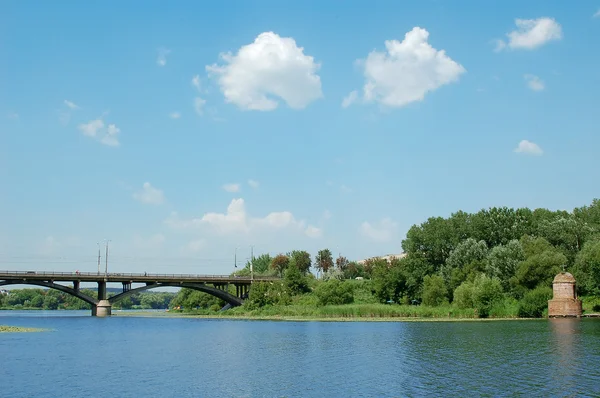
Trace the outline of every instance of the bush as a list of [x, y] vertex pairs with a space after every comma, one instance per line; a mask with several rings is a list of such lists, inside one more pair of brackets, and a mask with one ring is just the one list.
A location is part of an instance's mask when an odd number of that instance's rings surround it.
[[285, 305], [290, 303], [291, 299], [289, 294], [283, 282], [260, 282], [253, 284], [251, 290], [250, 290], [248, 299], [244, 303], [244, 307], [251, 309], [255, 309], [269, 305]]
[[353, 292], [353, 285], [350, 283], [342, 282], [336, 279], [334, 279], [321, 283], [315, 290], [315, 295], [317, 296], [319, 305], [332, 305], [349, 304], [354, 301]]
[[526, 293], [519, 303], [518, 315], [519, 317], [538, 318], [542, 316], [548, 305], [548, 300], [552, 299], [552, 289], [548, 287], [538, 287]]
[[503, 298], [501, 281], [497, 278], [490, 278], [484, 274], [480, 274], [475, 279], [473, 283], [472, 294], [473, 305], [477, 309], [479, 317], [485, 318], [489, 316], [490, 311], [495, 304], [501, 302]]
[[460, 286], [455, 289], [453, 297], [453, 301], [457, 306], [457, 307], [461, 309], [474, 308], [473, 299], [473, 283], [466, 281], [461, 284]]
[[423, 294], [422, 301], [424, 305], [433, 306], [438, 306], [447, 303], [447, 290], [445, 285], [444, 280], [441, 276], [437, 275], [431, 275], [433, 276], [426, 275], [423, 280]]

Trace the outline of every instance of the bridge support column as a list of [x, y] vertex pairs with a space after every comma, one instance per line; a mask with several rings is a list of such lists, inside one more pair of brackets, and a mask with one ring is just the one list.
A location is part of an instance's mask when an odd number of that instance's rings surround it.
[[98, 303], [92, 309], [92, 316], [105, 317], [111, 315], [111, 309], [112, 307], [110, 303], [107, 299], [106, 288], [106, 281], [98, 281]]

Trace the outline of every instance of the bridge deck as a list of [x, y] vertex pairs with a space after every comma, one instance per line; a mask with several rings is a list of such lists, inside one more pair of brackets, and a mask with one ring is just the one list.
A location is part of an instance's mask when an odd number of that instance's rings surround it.
[[249, 284], [253, 282], [280, 280], [280, 277], [269, 277], [261, 276], [252, 278], [250, 277], [236, 277], [228, 275], [205, 275], [183, 274], [161, 274], [139, 273], [114, 273], [70, 272], [40, 271], [0, 271], [0, 280], [21, 280], [58, 281], [103, 282], [158, 283], [228, 283], [240, 285]]

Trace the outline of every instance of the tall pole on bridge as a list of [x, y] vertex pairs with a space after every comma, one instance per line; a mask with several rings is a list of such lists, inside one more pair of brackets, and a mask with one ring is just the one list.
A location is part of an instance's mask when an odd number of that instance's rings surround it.
[[110, 241], [111, 240], [106, 240], [106, 245], [105, 262], [105, 277], [107, 277], [108, 259], [108, 254], [109, 250], [108, 248], [108, 244]]
[[97, 242], [98, 250], [98, 275], [100, 275], [100, 267], [101, 255], [100, 246], [99, 242]]
[[237, 268], [237, 247], [236, 245], [234, 252], [234, 268]]
[[252, 244], [251, 247], [251, 254], [250, 265], [251, 277], [251, 281], [253, 281], [253, 259], [254, 261], [253, 250], [254, 246]]

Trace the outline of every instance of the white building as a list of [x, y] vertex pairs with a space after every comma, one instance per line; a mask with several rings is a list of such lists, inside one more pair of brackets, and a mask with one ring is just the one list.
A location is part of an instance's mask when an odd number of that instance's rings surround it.
[[370, 258], [357, 261], [358, 264], [363, 264], [368, 260], [382, 259], [385, 260], [390, 261], [393, 259], [401, 259], [407, 256], [407, 254], [405, 253], [401, 253], [399, 254], [389, 254], [381, 256], [372, 257]]

